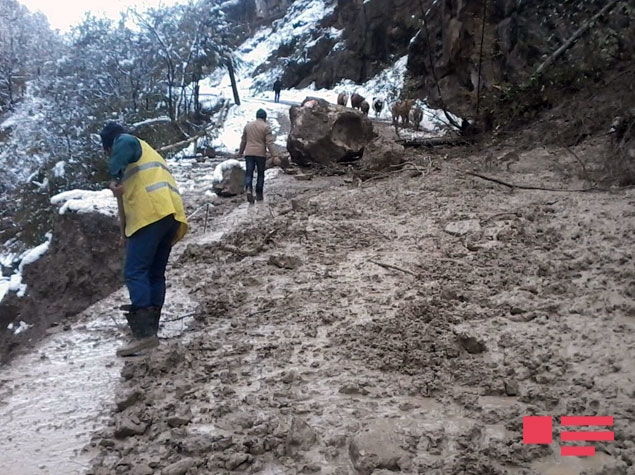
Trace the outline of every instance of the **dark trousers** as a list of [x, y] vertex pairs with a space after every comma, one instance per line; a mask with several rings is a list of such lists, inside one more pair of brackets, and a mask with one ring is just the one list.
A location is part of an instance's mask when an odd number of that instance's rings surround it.
[[253, 185], [252, 187], [254, 169], [257, 168], [256, 193], [263, 194], [266, 157], [255, 156], [245, 156], [246, 165], [245, 186], [245, 190], [249, 191], [253, 191]]
[[278, 103], [280, 99], [280, 91], [274, 91], [274, 102]]
[[179, 224], [172, 214], [158, 221], [140, 229], [127, 239], [126, 256], [124, 271], [125, 279], [133, 309], [151, 307], [162, 307], [165, 299], [165, 271], [172, 246], [172, 242], [179, 228]]

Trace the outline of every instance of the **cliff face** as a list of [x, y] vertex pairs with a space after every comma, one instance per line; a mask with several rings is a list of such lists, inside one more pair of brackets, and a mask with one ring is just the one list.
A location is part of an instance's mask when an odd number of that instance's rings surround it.
[[[404, 55], [408, 56], [408, 76], [403, 96], [426, 99], [434, 107], [444, 106], [459, 116], [487, 122], [485, 115], [501, 114], [501, 104], [505, 108], [512, 104], [511, 116], [525, 114], [515, 110], [516, 104], [525, 104], [524, 109], [551, 109], [568, 94], [588, 87], [589, 82], [598, 81], [626, 62], [634, 61], [635, 41], [635, 0], [609, 1], [565, 0], [561, 2], [510, 0], [334, 0], [332, 13], [311, 31], [307, 41], [291, 40], [274, 54], [266, 66], [283, 68], [283, 81], [287, 87], [306, 86], [314, 81], [319, 88], [329, 88], [344, 78], [362, 83]], [[547, 87], [524, 98], [517, 95], [536, 83], [532, 78], [541, 64], [607, 5], [611, 7], [605, 10], [576, 41], [545, 70], [540, 78], [540, 85]], [[506, 109], [501, 115], [511, 115]]]
[[[608, 2], [571, 0], [562, 2], [503, 0], [484, 2], [453, 0], [439, 0], [430, 10], [426, 22], [428, 28], [422, 28], [410, 45], [408, 68], [413, 80], [413, 87], [417, 94], [428, 96], [432, 103], [439, 105], [442, 101], [456, 112], [472, 116], [479, 82], [482, 94], [497, 94], [509, 87], [527, 82], [541, 64], [605, 6]], [[573, 87], [585, 79], [593, 79], [615, 67], [619, 61], [633, 61], [635, 10], [635, 1], [621, 1], [596, 20], [582, 36], [543, 73], [547, 81]]]
[[[342, 79], [348, 79], [358, 82], [363, 82], [406, 54], [409, 41], [416, 33], [418, 28], [416, 18], [421, 9], [420, 3], [407, 0], [337, 0], [334, 4], [334, 12], [326, 18], [312, 34], [313, 43], [308, 49], [302, 44], [291, 45], [287, 50], [278, 52], [277, 57], [285, 57], [283, 81], [289, 87], [303, 87], [315, 81], [317, 88], [329, 88]], [[341, 32], [340, 38], [335, 38], [329, 34], [333, 29]]]

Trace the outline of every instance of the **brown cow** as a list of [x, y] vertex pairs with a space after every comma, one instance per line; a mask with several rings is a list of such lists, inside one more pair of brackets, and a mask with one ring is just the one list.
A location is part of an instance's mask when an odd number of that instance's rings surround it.
[[398, 126], [399, 124], [399, 118], [401, 118], [401, 124], [403, 127], [407, 127], [409, 123], [409, 113], [414, 101], [411, 99], [407, 99], [405, 100], [401, 100], [394, 103], [391, 110], [392, 116], [393, 125]]
[[417, 105], [416, 105], [411, 109], [410, 114], [410, 119], [414, 125], [415, 129], [415, 130], [419, 130], [419, 127], [423, 118], [423, 110]]
[[346, 106], [348, 101], [348, 94], [343, 92], [343, 93], [338, 94], [337, 100], [337, 104], [342, 106]]
[[360, 104], [360, 108], [363, 114], [366, 116], [368, 115], [370, 107], [369, 103], [365, 100]]
[[359, 109], [361, 108], [361, 104], [365, 101], [364, 97], [354, 92], [351, 96], [351, 107], [355, 109]]

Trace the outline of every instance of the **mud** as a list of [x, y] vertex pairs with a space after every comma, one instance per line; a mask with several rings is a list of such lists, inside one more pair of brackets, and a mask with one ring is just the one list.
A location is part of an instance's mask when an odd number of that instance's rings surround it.
[[[509, 189], [462, 173], [474, 169], [511, 182], [574, 189], [586, 187], [577, 160], [564, 150], [539, 148], [523, 152], [506, 148], [472, 155], [465, 151], [415, 157], [413, 169], [362, 183], [348, 177], [301, 179], [282, 174], [266, 189], [266, 202], [252, 206], [241, 204], [204, 233], [199, 224], [170, 271], [172, 285], [201, 303], [186, 336], [169, 339], [149, 356], [125, 362], [114, 410], [106, 428], [96, 433], [90, 446], [93, 474], [313, 473], [340, 474], [634, 474], [635, 424], [632, 401], [635, 396], [635, 297], [633, 250], [635, 191], [627, 189], [588, 193]], [[599, 453], [590, 458], [559, 457], [559, 415], [612, 415], [616, 441], [594, 443]], [[522, 415], [554, 415], [554, 443], [549, 446], [522, 445]], [[574, 151], [589, 167], [595, 152], [589, 144]]]

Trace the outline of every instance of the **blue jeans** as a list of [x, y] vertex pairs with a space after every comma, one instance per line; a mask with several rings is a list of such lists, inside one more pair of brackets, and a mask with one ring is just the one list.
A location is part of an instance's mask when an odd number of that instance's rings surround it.
[[253, 185], [252, 187], [254, 169], [257, 168], [256, 193], [263, 194], [266, 157], [255, 156], [245, 156], [246, 165], [245, 186], [245, 190], [249, 191], [253, 191]]
[[126, 256], [124, 271], [125, 280], [133, 309], [151, 307], [162, 307], [165, 299], [165, 271], [172, 246], [172, 242], [180, 225], [172, 214], [158, 221], [144, 227], [137, 231], [127, 239]]
[[274, 91], [274, 102], [279, 103], [280, 99], [280, 91]]

